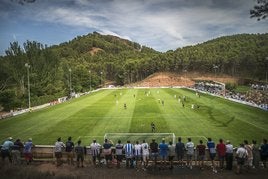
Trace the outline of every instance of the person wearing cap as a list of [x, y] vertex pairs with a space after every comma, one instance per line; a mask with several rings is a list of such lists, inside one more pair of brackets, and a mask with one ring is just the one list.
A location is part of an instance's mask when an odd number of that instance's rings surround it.
[[27, 163], [28, 166], [33, 159], [32, 158], [32, 147], [34, 147], [33, 143], [32, 142], [32, 138], [29, 138], [27, 142], [25, 143], [23, 152], [24, 154], [25, 159]]
[[229, 140], [227, 140], [226, 143], [226, 169], [228, 170], [232, 170], [233, 162], [233, 146]]
[[1, 150], [1, 154], [3, 162], [4, 162], [4, 161], [7, 156], [10, 162], [11, 163], [12, 163], [11, 152], [11, 147], [15, 144], [12, 142], [13, 138], [11, 137], [9, 137], [3, 144]]

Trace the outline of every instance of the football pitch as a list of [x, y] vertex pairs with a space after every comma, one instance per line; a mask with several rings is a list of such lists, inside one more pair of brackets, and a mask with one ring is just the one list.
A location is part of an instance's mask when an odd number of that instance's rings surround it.
[[[237, 145], [245, 139], [250, 140], [255, 139], [259, 144], [262, 139], [268, 137], [268, 112], [255, 108], [226, 100], [225, 99], [201, 93], [199, 98], [195, 92], [187, 89], [168, 88], [134, 89], [111, 89], [98, 91], [67, 102], [29, 113], [6, 119], [0, 121], [0, 140], [3, 141], [11, 135], [14, 139], [19, 138], [26, 141], [30, 136], [35, 144], [40, 144], [53, 145], [58, 137], [62, 137], [65, 142], [70, 135], [75, 142], [80, 138], [84, 145], [89, 145], [95, 137], [102, 144], [105, 133], [144, 133], [151, 134], [151, 123], [153, 122], [156, 127], [155, 133], [174, 133], [176, 137], [182, 136], [184, 142], [186, 142], [187, 137], [191, 137], [196, 145], [201, 138], [205, 143], [207, 137], [211, 137], [217, 144], [218, 139], [230, 140], [233, 144]], [[121, 139], [124, 144], [127, 137], [123, 135], [117, 135], [114, 139]], [[186, 96], [186, 102], [182, 97]], [[196, 106], [192, 110], [192, 104]], [[181, 102], [184, 101], [184, 108]], [[123, 105], [126, 104], [126, 109]]]

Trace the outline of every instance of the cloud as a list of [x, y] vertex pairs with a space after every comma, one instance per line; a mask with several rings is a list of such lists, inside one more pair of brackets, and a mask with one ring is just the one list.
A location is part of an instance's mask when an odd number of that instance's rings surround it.
[[23, 18], [33, 20], [31, 21], [42, 23], [57, 24], [60, 26], [68, 26], [74, 29], [83, 29], [88, 32], [97, 31], [103, 34], [109, 34], [135, 41], [144, 45], [149, 46], [157, 50], [164, 51], [184, 46], [199, 43], [223, 35], [229, 35], [239, 33], [260, 33], [267, 32], [268, 26], [265, 22], [257, 22], [249, 18], [249, 9], [255, 4], [250, 0], [228, 0], [224, 1], [218, 0], [205, 0], [201, 1], [187, 0], [118, 0], [88, 0], [66, 1], [60, 0], [53, 3], [45, 0], [43, 1], [37, 1], [26, 8], [20, 9]]

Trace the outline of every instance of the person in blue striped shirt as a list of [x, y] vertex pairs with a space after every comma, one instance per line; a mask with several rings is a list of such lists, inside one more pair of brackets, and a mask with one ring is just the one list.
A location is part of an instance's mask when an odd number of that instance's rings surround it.
[[128, 139], [127, 144], [124, 145], [124, 148], [126, 160], [126, 166], [127, 168], [132, 167], [133, 167], [133, 148], [134, 148], [132, 144], [131, 144], [129, 140]]

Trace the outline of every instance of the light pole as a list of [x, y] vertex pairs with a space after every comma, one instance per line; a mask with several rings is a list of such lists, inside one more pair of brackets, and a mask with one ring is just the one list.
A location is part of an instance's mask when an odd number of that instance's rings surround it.
[[27, 68], [27, 72], [28, 86], [28, 107], [30, 111], [31, 105], [30, 92], [30, 84], [29, 73], [30, 65], [27, 63], [25, 63], [25, 67]]
[[89, 69], [90, 79], [90, 92], [91, 90], [91, 71]]
[[71, 73], [72, 71], [70, 67], [69, 69], [69, 82], [70, 94], [70, 98], [72, 95], [72, 85], [71, 82], [72, 84], [71, 79]]
[[101, 83], [100, 83], [102, 87], [102, 76], [103, 72], [101, 70], [100, 75], [101, 75], [100, 79]]

